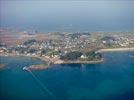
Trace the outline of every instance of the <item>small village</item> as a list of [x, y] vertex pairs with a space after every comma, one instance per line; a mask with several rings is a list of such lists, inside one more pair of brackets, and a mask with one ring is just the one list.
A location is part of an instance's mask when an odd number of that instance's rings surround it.
[[[20, 33], [22, 34], [20, 35], [19, 36], [20, 42], [18, 43], [14, 43], [14, 45], [7, 46], [6, 43], [5, 43], [1, 41], [0, 48], [0, 53], [8, 56], [9, 54], [14, 55], [21, 55], [25, 56], [42, 58], [48, 61], [48, 60], [55, 64], [68, 63], [90, 63], [93, 61], [97, 62], [101, 60], [102, 62], [102, 57], [101, 53], [97, 52], [101, 49], [105, 49], [122, 48], [130, 48], [134, 47], [134, 33], [132, 32], [127, 32], [127, 34], [124, 32], [90, 32], [78, 32], [74, 33], [64, 32], [51, 32], [44, 34], [39, 33], [36, 31], [29, 32], [25, 31]], [[1, 33], [3, 32], [2, 30]]]

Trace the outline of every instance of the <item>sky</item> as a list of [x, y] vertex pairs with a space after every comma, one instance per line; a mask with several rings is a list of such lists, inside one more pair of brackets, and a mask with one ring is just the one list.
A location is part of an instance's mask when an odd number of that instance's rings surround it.
[[107, 31], [105, 30], [114, 31], [133, 31], [134, 29], [134, 1], [132, 0], [83, 0], [85, 1], [79, 0], [0, 0], [0, 26], [3, 27], [20, 27], [26, 29], [33, 27], [39, 30], [45, 30], [49, 31], [54, 30], [69, 30], [80, 31], [78, 30], [87, 31]]

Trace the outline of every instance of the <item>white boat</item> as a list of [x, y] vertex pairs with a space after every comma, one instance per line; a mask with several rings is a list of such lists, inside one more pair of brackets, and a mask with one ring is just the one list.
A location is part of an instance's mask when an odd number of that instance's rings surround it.
[[23, 70], [27, 70], [29, 69], [25, 66], [24, 68], [23, 66]]

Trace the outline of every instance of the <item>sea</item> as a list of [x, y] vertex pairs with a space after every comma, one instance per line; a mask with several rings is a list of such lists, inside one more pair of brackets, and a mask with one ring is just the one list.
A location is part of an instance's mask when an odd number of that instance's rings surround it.
[[45, 63], [38, 59], [34, 59], [27, 57], [0, 57], [0, 64], [5, 64], [5, 68], [1, 69], [0, 72], [0, 100], [134, 100], [134, 52], [126, 51], [122, 51], [118, 52], [107, 52], [103, 53], [104, 61], [104, 62], [97, 64], [72, 64], [56, 65], [52, 65], [52, 67], [44, 70], [39, 70], [29, 71], [23, 70], [23, 67], [28, 66], [32, 64], [38, 64]]

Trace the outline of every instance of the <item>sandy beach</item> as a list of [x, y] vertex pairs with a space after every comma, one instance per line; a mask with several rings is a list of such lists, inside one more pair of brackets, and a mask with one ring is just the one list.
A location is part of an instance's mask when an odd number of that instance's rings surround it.
[[97, 51], [99, 52], [107, 52], [120, 51], [134, 51], [134, 48], [114, 48], [110, 49], [101, 49]]

